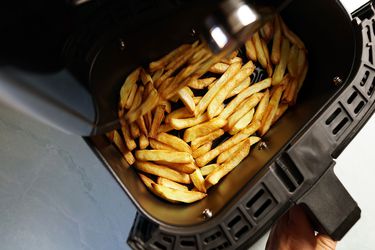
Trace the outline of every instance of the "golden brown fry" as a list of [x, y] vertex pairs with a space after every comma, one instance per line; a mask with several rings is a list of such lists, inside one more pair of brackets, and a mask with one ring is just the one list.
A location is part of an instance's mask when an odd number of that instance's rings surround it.
[[281, 54], [280, 63], [277, 65], [276, 66], [275, 71], [272, 77], [272, 85], [274, 86], [279, 84], [282, 80], [284, 76], [287, 64], [289, 53], [289, 42], [287, 39], [283, 39], [282, 42], [281, 50]]
[[142, 132], [143, 134], [147, 136], [148, 135], [148, 131], [146, 126], [145, 121], [143, 116], [139, 117], [136, 121], [136, 124], [137, 122], [139, 128]]
[[194, 79], [190, 82], [189, 82], [188, 86], [191, 88], [196, 89], [203, 89], [215, 81], [217, 79], [214, 77], [208, 77], [210, 78], [198, 79]]
[[270, 54], [266, 43], [262, 38], [261, 40], [262, 46], [264, 53], [265, 56], [267, 61], [267, 65], [266, 70], [269, 77], [271, 77], [273, 73], [273, 70], [270, 58]]
[[267, 62], [266, 56], [264, 51], [263, 48], [262, 44], [261, 39], [258, 32], [255, 32], [252, 38], [254, 43], [257, 55], [258, 60], [259, 62], [263, 68], [267, 68], [268, 63]]
[[235, 88], [226, 96], [226, 99], [230, 98], [238, 94], [246, 88], [250, 86], [250, 77], [248, 77], [243, 81]]
[[159, 164], [160, 165], [166, 166], [175, 170], [183, 173], [190, 174], [194, 172], [198, 167], [193, 163], [172, 163], [164, 161], [156, 161], [155, 163]]
[[227, 121], [223, 119], [217, 118], [215, 118], [207, 122], [191, 127], [185, 130], [184, 135], [183, 137], [184, 141], [189, 142], [197, 138], [208, 134], [213, 131], [214, 131], [223, 127], [227, 124]]
[[159, 103], [159, 105], [161, 105], [165, 106], [165, 112], [169, 114], [171, 111], [172, 110], [171, 105], [169, 101], [162, 98], [160, 98]]
[[158, 79], [162, 76], [164, 72], [164, 68], [162, 68], [158, 70], [153, 74], [152, 78], [152, 82], [155, 84], [155, 88], [156, 86], [158, 89], [159, 85], [156, 85], [156, 83]]
[[155, 137], [157, 136], [157, 132], [159, 128], [162, 121], [163, 121], [164, 117], [165, 106], [164, 105], [161, 105], [157, 106], [154, 116], [154, 117], [149, 134], [149, 136], [154, 138]]
[[198, 103], [199, 103], [202, 98], [201, 96], [195, 96], [194, 95], [193, 100], [196, 106]]
[[152, 183], [155, 183], [152, 179], [143, 174], [139, 173], [138, 174], [140, 178], [147, 188], [149, 188], [153, 193]]
[[218, 74], [222, 74], [229, 68], [229, 64], [224, 63], [220, 62], [215, 64], [209, 69], [209, 72]]
[[260, 135], [263, 136], [269, 129], [272, 123], [272, 121], [275, 115], [281, 98], [284, 88], [285, 87], [281, 85], [277, 87], [275, 91], [272, 95], [270, 99], [269, 104], [267, 108], [266, 114], [264, 116], [262, 120], [262, 125], [259, 130]]
[[227, 105], [223, 111], [219, 116], [219, 117], [223, 119], [227, 119], [244, 100], [255, 93], [259, 92], [262, 90], [271, 86], [271, 78], [268, 78], [264, 80], [254, 84], [245, 89], [239, 94]]
[[201, 146], [195, 150], [193, 151], [192, 155], [194, 159], [197, 158], [211, 150], [212, 144], [212, 142], [209, 142]]
[[152, 121], [153, 121], [153, 117], [151, 111], [147, 113], [142, 117], [144, 117], [144, 121], [146, 125], [147, 128], [150, 129], [151, 129]]
[[235, 153], [237, 151], [241, 148], [243, 148], [245, 144], [245, 141], [248, 140], [251, 146], [255, 144], [261, 140], [261, 138], [256, 136], [250, 136], [250, 137], [235, 145], [231, 148], [223, 152], [218, 156], [217, 160], [217, 164], [221, 164], [223, 163], [232, 157]]
[[140, 149], [146, 149], [149, 145], [149, 141], [147, 136], [145, 136], [142, 132], [139, 138], [139, 145]]
[[136, 148], [136, 144], [134, 140], [131, 135], [129, 127], [129, 125], [125, 123], [122, 127], [121, 130], [127, 147], [130, 151], [134, 150]]
[[181, 54], [191, 48], [191, 45], [187, 44], [184, 44], [172, 51], [162, 58], [160, 60], [156, 61], [150, 63], [149, 68], [150, 72], [154, 72], [163, 68], [174, 59], [178, 57]]
[[227, 150], [240, 142], [255, 133], [259, 128], [261, 124], [259, 121], [253, 121], [250, 125], [241, 131], [224, 142], [204, 155], [200, 156], [201, 157], [196, 158], [196, 162], [199, 167], [202, 167], [219, 155], [221, 153]]
[[136, 122], [134, 122], [130, 124], [130, 130], [132, 137], [133, 139], [134, 137], [134, 139], [139, 137], [140, 135], [140, 130]]
[[138, 68], [135, 70], [130, 74], [129, 74], [121, 88], [120, 93], [120, 103], [119, 105], [121, 109], [125, 108], [129, 95], [133, 87], [136, 83], [139, 77], [139, 75], [141, 68]]
[[139, 107], [139, 106], [142, 102], [142, 98], [144, 90], [144, 86], [139, 86], [137, 89], [137, 91], [134, 97], [134, 98], [131, 108], [130, 106], [130, 110], [133, 110]]
[[174, 148], [169, 145], [168, 145], [157, 140], [152, 138], [149, 138], [149, 142], [152, 149], [157, 150], [161, 150], [176, 151]]
[[125, 105], [125, 109], [129, 109], [133, 106], [133, 102], [138, 88], [137, 84], [133, 84], [131, 89], [127, 100]]
[[248, 126], [251, 122], [253, 118], [254, 112], [254, 108], [248, 112], [241, 118], [237, 121], [233, 127], [228, 131], [229, 133], [229, 134], [233, 135], [237, 133], [241, 130]]
[[246, 41], [245, 46], [245, 47], [247, 58], [255, 62], [256, 60], [257, 62], [257, 55], [254, 43], [252, 38], [250, 38], [250, 39]]
[[184, 87], [177, 92], [181, 101], [183, 102], [185, 106], [189, 111], [189, 112], [193, 114], [195, 110], [195, 104], [193, 98], [190, 94], [189, 92], [191, 91], [189, 87]]
[[287, 89], [286, 88], [287, 92], [285, 92], [285, 97], [283, 98], [283, 102], [288, 104], [292, 104], [293, 100], [294, 100], [294, 96], [297, 90], [298, 80], [299, 79], [295, 78], [290, 81], [290, 82]]
[[135, 165], [136, 168], [141, 171], [150, 174], [166, 178], [179, 183], [188, 184], [190, 183], [190, 179], [189, 175], [185, 173], [181, 173], [165, 166], [160, 165], [149, 162], [139, 161], [137, 161]]
[[305, 66], [307, 62], [306, 61], [306, 54], [304, 50], [299, 50], [298, 53], [297, 63], [296, 68], [297, 68], [296, 71], [296, 76], [298, 76], [302, 73]]
[[165, 121], [166, 123], [170, 123], [173, 118], [178, 119], [188, 118], [193, 116], [186, 107], [182, 107], [182, 108], [177, 109], [173, 111], [169, 114], [166, 116]]
[[249, 140], [245, 140], [245, 142], [243, 146], [238, 150], [236, 152], [233, 156], [232, 158], [225, 162], [217, 168], [212, 171], [206, 178], [206, 182], [210, 185], [214, 185], [218, 183], [220, 179], [226, 175], [231, 171], [249, 154], [250, 150], [250, 144]]
[[135, 161], [135, 159], [133, 155], [129, 149], [125, 146], [121, 137], [119, 133], [115, 130], [107, 134], [107, 136], [116, 146], [118, 148], [129, 165], [133, 165]]
[[304, 44], [298, 36], [288, 28], [284, 21], [280, 17], [280, 22], [282, 31], [286, 38], [293, 44], [297, 45], [298, 48], [301, 49], [305, 50], [305, 46]]
[[[221, 59], [222, 64], [223, 63], [228, 64], [234, 63], [231, 61], [235, 58], [239, 58], [237, 56], [239, 51], [237, 50], [235, 51], [233, 51], [230, 55], [226, 57]], [[242, 60], [241, 61], [242, 63]]]
[[307, 75], [308, 69], [308, 64], [306, 63], [301, 73], [298, 78], [297, 84], [297, 88], [295, 93], [294, 96], [292, 104], [294, 105], [296, 102], [298, 94], [304, 82]]
[[263, 96], [263, 93], [255, 93], [241, 104], [237, 110], [229, 117], [227, 121], [228, 121], [226, 128], [229, 130], [247, 113], [252, 109], [259, 103]]
[[287, 66], [289, 74], [293, 77], [296, 77], [298, 74], [298, 68], [297, 64], [298, 62], [299, 50], [297, 46], [295, 45], [293, 45], [290, 49], [290, 50], [288, 58]]
[[258, 120], [261, 121], [264, 114], [265, 114], [269, 101], [270, 94], [268, 88], [264, 93], [264, 94], [258, 106], [254, 115], [254, 120]]
[[149, 82], [153, 83], [153, 82], [152, 78], [148, 72], [147, 72], [142, 68], [140, 73], [140, 77], [143, 84], [144, 85], [145, 85]]
[[285, 113], [288, 108], [288, 104], [280, 104], [272, 121], [272, 125], [277, 122], [278, 119]]
[[178, 137], [165, 133], [161, 133], [156, 136], [156, 140], [165, 144], [173, 148], [174, 148], [174, 150], [181, 152], [187, 152], [191, 154], [192, 154], [192, 150], [188, 144], [184, 141]]
[[280, 61], [281, 51], [282, 34], [279, 17], [275, 17], [274, 22], [274, 27], [275, 31], [274, 32], [274, 36], [272, 45], [271, 58], [272, 63], [275, 65], [279, 64]]
[[229, 60], [229, 64], [238, 63], [236, 62], [242, 63], [242, 58], [240, 57], [235, 57]]
[[173, 130], [174, 128], [170, 126], [172, 125], [168, 124], [161, 124], [158, 130], [158, 134], [161, 133], [166, 133]]
[[216, 139], [223, 135], [224, 134], [224, 130], [223, 129], [219, 129], [203, 136], [197, 138], [191, 142], [191, 146], [192, 150], [196, 150], [201, 146], [204, 144], [211, 142]]
[[197, 189], [199, 191], [204, 193], [206, 192], [206, 188], [204, 183], [205, 181], [203, 176], [200, 170], [201, 169], [196, 169], [191, 175], [190, 173], [190, 178], [192, 182]]
[[170, 188], [179, 190], [183, 190], [188, 191], [188, 187], [184, 185], [178, 183], [162, 177], [158, 177], [157, 180], [157, 184]]
[[268, 43], [272, 38], [274, 34], [274, 26], [273, 21], [269, 21], [264, 24], [264, 25], [261, 29], [261, 34], [264, 40]]
[[192, 127], [207, 121], [208, 120], [209, 120], [207, 113], [205, 113], [197, 117], [181, 119], [173, 118], [170, 120], [170, 124], [174, 129], [179, 130], [186, 128]]
[[159, 97], [158, 93], [151, 83], [149, 82], [146, 86], [145, 91], [143, 91], [148, 93], [148, 96], [145, 98], [143, 103], [136, 109], [127, 113], [126, 115], [129, 122], [132, 122], [136, 120], [141, 116], [142, 116], [150, 111], [155, 108], [159, 101]]
[[253, 61], [249, 61], [248, 63], [243, 66], [239, 72], [226, 83], [214, 97], [210, 103], [209, 104], [207, 110], [208, 116], [209, 116], [211, 120], [217, 112], [217, 110], [222, 103], [223, 103], [227, 96], [232, 90], [248, 77], [252, 74], [255, 68], [255, 65], [251, 62]]
[[191, 155], [191, 154], [184, 152], [180, 152], [164, 150], [137, 150], [135, 153], [137, 159], [141, 161], [163, 161], [173, 163], [191, 163], [195, 161]]
[[235, 75], [239, 72], [241, 65], [241, 63], [235, 63], [230, 65], [228, 69], [218, 80], [214, 82], [214, 86], [210, 89], [208, 91], [203, 97], [196, 107], [195, 111], [195, 115], [197, 116], [203, 113], [208, 106], [212, 100], [224, 85]]
[[206, 197], [208, 195], [207, 194], [199, 192], [193, 191], [187, 191], [174, 189], [166, 187], [161, 185], [155, 184], [153, 182], [152, 186], [154, 189], [156, 194], [162, 198], [166, 199], [173, 202], [193, 203]]
[[205, 176], [209, 175], [212, 171], [218, 167], [220, 166], [217, 164], [210, 164], [205, 166], [201, 168], [200, 168], [202, 175]]

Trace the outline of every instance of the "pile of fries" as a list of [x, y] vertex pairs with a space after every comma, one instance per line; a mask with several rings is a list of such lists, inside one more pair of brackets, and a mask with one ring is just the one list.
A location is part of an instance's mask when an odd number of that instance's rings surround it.
[[[250, 38], [241, 50], [232, 53], [229, 57], [216, 62], [210, 68], [200, 69], [202, 62], [210, 56], [210, 52], [199, 42], [183, 45], [157, 61], [150, 63], [148, 69], [138, 68], [127, 77], [120, 91], [119, 116], [122, 122], [121, 131], [113, 131], [107, 135], [122, 153], [125, 160], [137, 170], [142, 181], [154, 194], [168, 201], [190, 203], [203, 199], [207, 194], [207, 190], [218, 182], [231, 171], [249, 154], [251, 146], [258, 142], [261, 138], [282, 115], [290, 105], [294, 105], [307, 73], [308, 67], [306, 56], [307, 52], [303, 43], [286, 25], [280, 17], [276, 17]], [[257, 65], [267, 71], [267, 78], [257, 82], [252, 82], [251, 77]]]

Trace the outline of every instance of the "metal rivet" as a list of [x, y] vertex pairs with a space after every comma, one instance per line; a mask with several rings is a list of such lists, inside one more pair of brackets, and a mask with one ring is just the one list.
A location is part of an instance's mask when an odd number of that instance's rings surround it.
[[197, 35], [196, 32], [195, 28], [194, 30], [193, 28], [191, 31], [191, 36], [194, 37]]
[[333, 82], [335, 86], [337, 86], [341, 85], [343, 81], [339, 76], [335, 76], [333, 79]]
[[258, 150], [263, 150], [268, 149], [268, 146], [266, 142], [264, 141], [260, 141], [262, 142], [259, 142], [258, 146]]
[[202, 214], [205, 219], [208, 219], [212, 217], [212, 215], [213, 215], [211, 210], [207, 208], [203, 210]]
[[120, 51], [121, 49], [121, 51], [125, 49], [126, 45], [124, 40], [123, 39], [119, 39]]

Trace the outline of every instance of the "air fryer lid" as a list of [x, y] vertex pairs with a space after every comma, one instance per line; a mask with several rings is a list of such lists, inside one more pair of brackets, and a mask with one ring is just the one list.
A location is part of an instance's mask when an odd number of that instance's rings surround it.
[[[123, 187], [137, 207], [141, 211], [151, 219], [165, 226], [191, 226], [203, 223], [202, 211], [207, 208], [211, 210], [214, 216], [231, 208], [231, 204], [235, 204], [243, 193], [247, 192], [266, 173], [270, 170], [269, 166], [280, 151], [286, 147], [288, 143], [293, 143], [293, 139], [314, 117], [333, 97], [340, 90], [331, 83], [335, 75], [348, 80], [355, 56], [355, 41], [354, 32], [350, 17], [339, 3], [334, 0], [307, 0], [305, 1], [295, 1], [281, 14], [286, 22], [295, 33], [299, 35], [305, 43], [308, 50], [309, 70], [308, 75], [296, 106], [290, 109], [286, 114], [268, 133], [264, 138], [268, 144], [268, 149], [260, 151], [255, 146], [250, 155], [217, 185], [209, 190], [208, 197], [196, 203], [188, 205], [176, 204], [170, 204], [156, 197], [147, 190], [133, 169], [128, 167], [115, 148], [103, 137], [93, 137], [92, 140], [99, 150], [104, 161], [108, 164]], [[115, 87], [107, 90], [106, 94], [113, 99], [109, 100], [117, 103], [119, 90], [124, 78], [121, 61], [123, 55], [115, 50], [113, 44], [101, 52], [92, 68], [91, 75], [91, 80], [94, 87], [104, 84]]]

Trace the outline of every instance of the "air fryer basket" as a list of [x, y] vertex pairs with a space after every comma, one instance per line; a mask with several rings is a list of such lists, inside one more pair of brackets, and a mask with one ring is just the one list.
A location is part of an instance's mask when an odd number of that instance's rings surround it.
[[[282, 14], [287, 23], [302, 39], [306, 44], [310, 66], [307, 78], [296, 106], [290, 109], [263, 138], [268, 147], [256, 149], [233, 171], [216, 186], [209, 190], [207, 198], [191, 205], [171, 204], [156, 197], [147, 190], [136, 174], [121, 157], [120, 153], [102, 136], [88, 138], [88, 142], [113, 174], [138, 209], [144, 215], [138, 215], [128, 243], [134, 248], [187, 249], [194, 249], [199, 245], [204, 249], [236, 248], [254, 242], [282, 214], [294, 204], [304, 204], [319, 229], [336, 239], [340, 239], [360, 217], [360, 209], [333, 173], [334, 160], [364, 124], [374, 111], [374, 104], [375, 75], [373, 57], [374, 43], [373, 11], [370, 5], [357, 14], [364, 20], [357, 18], [352, 21], [340, 4], [334, 0], [294, 1]], [[119, 87], [123, 81], [115, 64], [105, 68], [95, 67], [105, 63], [93, 64], [91, 79], [93, 84], [101, 84], [107, 75], [109, 81], [116, 81]], [[98, 55], [97, 62], [102, 58], [120, 57], [115, 49], [102, 50], [110, 54]], [[204, 218], [201, 213], [206, 209], [211, 209], [213, 218]]]

